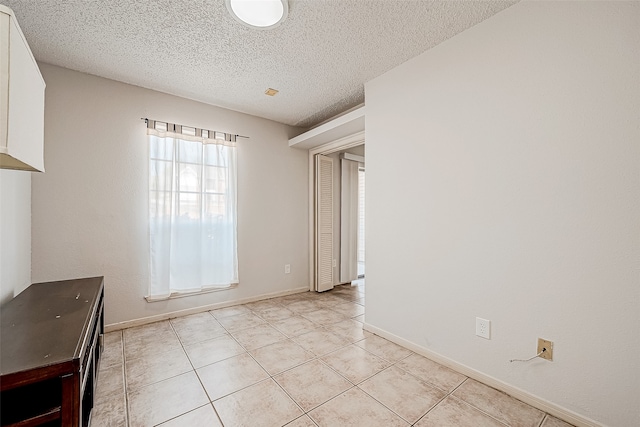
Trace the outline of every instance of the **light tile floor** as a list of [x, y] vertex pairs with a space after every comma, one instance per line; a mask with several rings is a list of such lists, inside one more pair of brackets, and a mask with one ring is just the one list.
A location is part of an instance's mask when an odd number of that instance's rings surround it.
[[457, 426], [568, 427], [569, 425], [513, 398], [364, 330], [364, 282], [358, 280], [353, 286], [345, 285], [321, 294], [309, 292], [211, 311], [106, 334], [91, 426], [161, 426], [165, 427], [236, 426], [340, 427], [349, 426]]

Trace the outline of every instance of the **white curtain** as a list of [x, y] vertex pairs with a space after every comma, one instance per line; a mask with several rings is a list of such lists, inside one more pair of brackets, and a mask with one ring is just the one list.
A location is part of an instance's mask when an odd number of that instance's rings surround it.
[[149, 300], [169, 298], [176, 295], [218, 288], [226, 288], [238, 283], [237, 237], [237, 204], [236, 151], [235, 142], [208, 138], [209, 132], [204, 131], [199, 136], [148, 129], [149, 153], [149, 194], [150, 266], [151, 274]]

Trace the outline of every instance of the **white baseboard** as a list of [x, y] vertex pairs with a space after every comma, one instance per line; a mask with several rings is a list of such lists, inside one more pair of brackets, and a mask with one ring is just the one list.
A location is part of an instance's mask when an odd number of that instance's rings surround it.
[[308, 286], [298, 288], [270, 293], [257, 296], [211, 304], [188, 309], [180, 310], [132, 320], [111, 324], [105, 326], [105, 333], [111, 332], [156, 322], [178, 317], [185, 316], [215, 309], [223, 308], [282, 296], [309, 291]]
[[503, 392], [538, 409], [578, 427], [605, 427], [604, 425], [525, 391], [446, 357], [427, 349], [407, 340], [367, 323], [363, 323], [363, 328], [368, 331], [391, 341], [427, 358], [480, 382]]

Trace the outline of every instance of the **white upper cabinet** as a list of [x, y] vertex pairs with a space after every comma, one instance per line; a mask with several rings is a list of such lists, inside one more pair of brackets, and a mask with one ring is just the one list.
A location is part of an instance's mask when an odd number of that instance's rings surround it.
[[12, 10], [0, 4], [0, 168], [44, 172], [44, 101], [45, 83], [34, 58]]

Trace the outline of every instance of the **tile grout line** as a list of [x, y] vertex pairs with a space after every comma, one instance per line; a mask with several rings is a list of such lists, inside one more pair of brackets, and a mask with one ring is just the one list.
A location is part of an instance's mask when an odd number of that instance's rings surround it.
[[[406, 369], [399, 366], [396, 366], [406, 372], [411, 376], [421, 381], [425, 382], [435, 389], [443, 391], [445, 393], [445, 397], [452, 393], [466, 381], [469, 378], [464, 375], [465, 379], [461, 383], [456, 386], [450, 391], [446, 390], [430, 381], [429, 381], [418, 376]], [[413, 352], [413, 353], [402, 359], [397, 361], [394, 365], [414, 355], [418, 356], [423, 357], [417, 353]], [[459, 372], [451, 370], [453, 372], [457, 373], [461, 375]], [[444, 367], [449, 370], [451, 369]]]
[[[290, 336], [279, 329], [273, 324], [288, 318], [300, 316], [316, 326], [315, 331], [320, 330], [338, 337], [346, 342], [346, 344], [324, 354], [318, 355], [313, 352], [314, 357], [292, 366], [280, 372], [272, 374], [254, 357], [245, 345], [241, 344], [235, 336], [221, 324], [219, 319], [213, 315], [212, 310], [207, 311], [218, 323], [232, 340], [243, 349], [260, 368], [269, 376], [253, 384], [223, 396], [224, 397], [269, 379], [276, 383], [289, 399], [291, 399], [302, 412], [303, 415], [288, 422], [289, 423], [293, 422], [299, 418], [306, 416], [310, 418], [308, 414], [319, 407], [335, 399], [351, 389], [356, 388], [391, 412], [410, 424], [413, 424], [408, 421], [361, 388], [359, 386], [368, 380], [383, 372], [393, 366], [437, 390], [444, 391], [439, 387], [429, 381], [427, 381], [400, 367], [398, 364], [417, 353], [412, 352], [409, 354], [394, 361], [388, 359], [380, 356], [367, 349], [356, 344], [364, 341], [370, 337], [365, 336], [354, 340], [346, 332], [350, 328], [345, 328], [345, 336], [327, 328], [339, 323], [350, 321], [358, 321], [354, 319], [364, 314], [353, 316], [330, 309], [325, 299], [324, 304], [318, 304], [322, 308], [304, 309], [301, 311], [291, 310], [288, 305], [278, 301], [274, 301], [275, 306], [274, 309], [285, 309], [292, 313], [291, 317], [286, 317], [269, 321], [261, 315], [261, 311], [251, 309], [244, 304], [239, 305], [246, 308], [249, 312], [262, 320], [267, 325], [273, 328], [283, 335], [285, 338], [276, 342], [267, 344], [250, 351], [254, 351], [275, 344], [282, 341], [290, 341], [308, 352], [310, 352], [295, 339], [312, 331], [294, 336]], [[317, 361], [348, 382], [351, 386], [346, 390], [306, 411], [293, 398], [275, 378], [276, 375], [280, 375], [313, 361]], [[379, 371], [358, 382], [357, 384], [352, 382], [325, 362], [322, 358], [345, 349], [352, 345], [381, 360], [390, 364]], [[442, 404], [443, 401], [449, 397], [464, 404], [493, 419], [503, 425], [508, 424], [461, 398], [453, 394], [470, 379], [464, 375], [464, 379], [450, 391], [446, 391], [443, 397], [415, 422], [418, 422], [437, 407]], [[325, 323], [317, 323], [305, 317], [304, 314], [321, 310], [326, 310], [336, 313], [344, 318], [336, 322]], [[126, 377], [125, 342], [124, 331], [121, 332], [122, 348], [124, 385], [125, 389], [125, 413], [127, 424], [130, 425], [129, 412], [128, 385]], [[192, 368], [205, 392], [210, 404], [213, 406], [211, 399], [190, 358], [187, 357]], [[186, 349], [184, 344], [180, 338], [172, 322], [168, 319], [172, 329], [178, 338], [182, 349], [186, 354]], [[542, 413], [542, 418], [535, 426], [541, 427], [549, 417], [548, 413], [541, 411]], [[307, 296], [302, 299], [296, 300], [292, 300], [289, 304], [307, 301], [313, 298], [312, 296]], [[336, 303], [340, 305], [353, 304], [359, 304], [352, 300]], [[215, 362], [214, 363], [229, 359], [239, 355], [235, 355]], [[250, 329], [248, 328], [239, 329], [236, 333], [245, 329]], [[214, 411], [218, 416], [215, 406]], [[265, 312], [271, 308], [265, 308]], [[239, 313], [234, 316], [243, 315]], [[190, 412], [198, 408], [186, 412]], [[311, 418], [311, 422], [315, 423]], [[460, 373], [452, 370], [453, 372]]]
[[[183, 343], [173, 324], [169, 318], [169, 323], [178, 340], [183, 351], [192, 368], [192, 369], [206, 396], [208, 400], [208, 404], [200, 407], [210, 405], [214, 411], [214, 413], [222, 425], [222, 421], [214, 406], [212, 401], [197, 371], [190, 358], [189, 358]], [[198, 407], [170, 419], [174, 419], [200, 408]], [[162, 423], [169, 421], [170, 420], [166, 420]], [[217, 319], [213, 318], [217, 321]]]
[[[444, 391], [445, 393], [442, 398], [425, 413], [416, 423], [423, 418], [441, 404], [446, 398], [451, 396], [453, 398], [457, 399], [457, 397], [452, 395], [454, 392], [465, 383], [468, 379], [465, 375], [465, 379], [462, 381], [455, 387], [452, 390], [448, 391], [442, 389], [434, 385], [433, 385], [436, 389]], [[473, 405], [469, 405], [474, 408]], [[433, 384], [429, 382], [428, 382], [426, 383]], [[468, 403], [463, 401], [463, 402], [468, 404]], [[408, 374], [412, 375], [411, 373]]]
[[[238, 342], [261, 368], [269, 375], [269, 379], [271, 379], [302, 412], [302, 415], [288, 422], [288, 424], [305, 415], [315, 424], [317, 425], [309, 415], [309, 412], [326, 403], [334, 398], [357, 386], [330, 366], [320, 358], [339, 350], [345, 348], [353, 343], [348, 344], [335, 350], [319, 355], [306, 349], [299, 344], [293, 337], [289, 337], [283, 333], [289, 340], [299, 346], [304, 350], [313, 354], [315, 357], [293, 366], [275, 374], [271, 374], [243, 345]], [[324, 366], [328, 368], [349, 383], [351, 387], [326, 401], [315, 406], [308, 411], [301, 407], [300, 405], [274, 377], [289, 371], [312, 361], [318, 361]], [[260, 314], [250, 309], [252, 312], [266, 321], [268, 325], [278, 330], [270, 321], [261, 317]], [[306, 319], [315, 324], [318, 324], [300, 314], [285, 307], [283, 307], [293, 313]], [[267, 380], [265, 379], [236, 391], [242, 390]], [[325, 329], [323, 325], [319, 325], [319, 329], [322, 329], [337, 336], [338, 335]], [[259, 348], [263, 348], [276, 343], [271, 343]], [[350, 318], [344, 318], [342, 321], [352, 319]], [[343, 316], [345, 316], [341, 313], [337, 313]]]
[[[381, 359], [390, 363], [392, 363], [380, 371], [366, 378], [355, 385], [356, 388], [363, 392], [377, 402], [406, 422], [411, 425], [415, 424], [408, 420], [403, 417], [391, 408], [360, 387], [360, 385], [369, 380], [380, 374], [388, 369], [393, 366], [409, 374], [409, 373], [399, 367], [395, 366], [398, 361], [411, 356], [409, 355], [395, 362], [391, 362], [387, 359], [382, 358], [372, 353], [375, 356]], [[427, 382], [418, 378], [414, 377], [415, 378], [430, 385], [431, 384]], [[418, 418], [418, 420], [422, 418], [426, 413]], [[434, 408], [440, 401], [433, 406]], [[366, 349], [362, 349], [366, 351]], [[432, 408], [428, 409], [431, 410]]]
[[[130, 423], [129, 416], [128, 411], [129, 413], [128, 402], [128, 386], [126, 382], [126, 369], [125, 362], [126, 364], [125, 352], [126, 354], [125, 346], [124, 331], [120, 331], [120, 337], [123, 347], [121, 353], [123, 361], [123, 378], [125, 398], [125, 409], [127, 421], [128, 426]], [[191, 360], [188, 356], [186, 350], [185, 345], [179, 336], [175, 327], [171, 321], [171, 319], [167, 319], [172, 331], [173, 331], [180, 344], [180, 347], [186, 355], [193, 372], [195, 373], [200, 383], [204, 390], [209, 401], [208, 405], [213, 403], [210, 398], [198, 374], [196, 369]], [[250, 353], [244, 345], [242, 345], [230, 331], [219, 323], [219, 319], [215, 317], [211, 311], [207, 311], [212, 317], [225, 331], [227, 336], [231, 337], [251, 358], [255, 360], [258, 365], [270, 376], [268, 377], [273, 379], [273, 375], [270, 374]], [[268, 321], [260, 316], [257, 312], [249, 309], [251, 312], [259, 317], [263, 320], [265, 320], [265, 323], [272, 327], [274, 327], [277, 331], [277, 328]], [[285, 340], [289, 340], [299, 346], [300, 345], [293, 338], [295, 337], [290, 337], [283, 333], [284, 336], [286, 337]], [[288, 369], [289, 370], [301, 365], [312, 360], [318, 359], [321, 356], [315, 356], [315, 357], [295, 366]], [[234, 355], [219, 361], [227, 360], [238, 355]], [[287, 309], [287, 307], [282, 304], [277, 303], [282, 308]], [[176, 376], [183, 375], [179, 374], [166, 379], [176, 378]], [[180, 414], [175, 417], [171, 418], [172, 419], [176, 418], [180, 416], [185, 415], [184, 414]], [[292, 311], [294, 316], [300, 314]], [[301, 408], [303, 415], [307, 413]], [[187, 413], [199, 408], [195, 408], [190, 411], [184, 412]], [[279, 374], [285, 372], [287, 370], [277, 373]], [[166, 422], [170, 420], [170, 419], [162, 421], [162, 422]], [[221, 337], [216, 337], [211, 339], [212, 340]], [[210, 340], [205, 340], [201, 342], [209, 341]], [[234, 317], [232, 316], [224, 316], [227, 317]], [[298, 407], [297, 402], [294, 401]], [[305, 351], [309, 351], [306, 348]], [[216, 415], [218, 415], [217, 412], [216, 410]], [[241, 315], [240, 313], [236, 315]], [[151, 383], [147, 385], [152, 385]], [[282, 333], [281, 331], [278, 332]], [[204, 365], [209, 366], [210, 365]], [[214, 409], [215, 412], [215, 406]], [[249, 328], [244, 328], [247, 329]], [[225, 335], [220, 335], [223, 336]], [[193, 343], [196, 344], [198, 343]], [[216, 363], [218, 362], [213, 362]], [[202, 405], [205, 406], [207, 405]]]
[[292, 420], [288, 421], [285, 425], [290, 423], [303, 416], [307, 414], [307, 413], [293, 397], [288, 393], [284, 387], [277, 382], [273, 376], [270, 376], [270, 380], [277, 385], [294, 404], [299, 408], [302, 413], [302, 415], [297, 417]]
[[352, 383], [351, 381], [347, 380], [351, 385], [348, 389], [343, 391], [323, 402], [314, 407], [304, 414], [306, 415], [317, 425], [313, 419], [309, 414], [320, 407], [338, 398], [357, 387], [357, 386]]
[[[357, 388], [375, 401], [394, 414], [406, 422], [411, 426], [415, 424], [415, 422], [412, 422], [406, 419], [395, 411], [376, 398], [365, 390], [359, 387], [359, 385], [354, 386]], [[418, 418], [418, 420], [422, 418], [425, 415], [423, 415]], [[374, 377], [373, 376], [378, 375], [376, 374], [371, 377], [367, 379], [367, 380]], [[361, 382], [358, 384], [362, 384], [365, 380]]]
[[[356, 385], [342, 374], [329, 365], [328, 363], [323, 360], [319, 358], [317, 359], [325, 366], [338, 375], [344, 379], [353, 386], [349, 388], [350, 389], [357, 386]], [[325, 401], [323, 404], [326, 403]], [[341, 394], [343, 393], [338, 393]]]
[[[293, 366], [286, 370], [273, 375], [263, 366], [245, 346], [241, 344], [231, 332], [228, 332], [231, 337], [238, 343], [260, 368], [264, 370], [269, 377], [249, 385], [219, 398], [220, 399], [265, 381], [270, 380], [277, 385], [294, 404], [299, 408], [302, 413], [303, 414], [287, 422], [287, 425], [299, 418], [306, 415], [307, 413], [277, 381], [273, 376], [278, 375], [302, 365], [303, 364], [317, 359], [317, 356], [300, 364]], [[277, 331], [281, 333], [286, 337], [285, 340], [289, 340], [307, 351], [295, 341], [279, 330], [267, 320], [261, 317], [259, 313], [254, 311], [249, 308], [251, 312], [266, 322], [266, 324], [273, 328]], [[278, 342], [277, 340], [276, 342], [254, 349], [255, 350], [269, 346]], [[287, 309], [284, 305], [283, 308]], [[292, 313], [296, 313], [290, 310]]]
[[[332, 367], [326, 362], [322, 358], [330, 354], [343, 349], [353, 344], [362, 340], [352, 341], [325, 328], [321, 323], [318, 328], [317, 328], [347, 340], [349, 343], [336, 349], [320, 355], [312, 352], [315, 356], [314, 358], [278, 373], [277, 375], [287, 372], [312, 361], [317, 361], [351, 385], [348, 389], [341, 392], [325, 401], [320, 403], [307, 411], [298, 404], [298, 403], [276, 379], [271, 376], [273, 380], [298, 407], [302, 410], [303, 414], [302, 416], [307, 416], [316, 427], [318, 425], [309, 414], [312, 411], [358, 386]], [[335, 322], [331, 325], [352, 319], [352, 317], [347, 317], [342, 313], [327, 308], [325, 309], [338, 314], [344, 317], [340, 322]], [[318, 323], [305, 317], [302, 313], [293, 311], [297, 315], [317, 325]], [[307, 351], [309, 351], [291, 337], [291, 341], [295, 343]]]
[[505, 421], [501, 420], [481, 409], [470, 403], [465, 400], [453, 395], [449, 395], [446, 397], [451, 397], [451, 398], [459, 401], [483, 414], [504, 425], [508, 427], [511, 427]]
[[469, 380], [469, 379], [470, 378], [465, 376], [465, 379], [462, 381], [447, 394], [451, 395], [452, 394], [457, 390], [465, 383]]
[[392, 365], [406, 373], [412, 377], [418, 380], [423, 382], [435, 390], [441, 391], [445, 394], [431, 407], [421, 416], [412, 425], [416, 424], [428, 414], [433, 410], [464, 382], [464, 380], [450, 392], [442, 389], [431, 382], [425, 380], [414, 375], [407, 370], [397, 365], [398, 363], [407, 359], [413, 355], [418, 353], [413, 352], [405, 357], [398, 360]]
[[[359, 346], [355, 343], [366, 340], [368, 337], [360, 339], [350, 343], [352, 344], [377, 358], [378, 358], [390, 364], [386, 367], [370, 376], [355, 384], [334, 369], [323, 360], [319, 359], [323, 364], [347, 380], [350, 383], [355, 385], [346, 391], [356, 388], [361, 391], [395, 415], [409, 424], [414, 425], [441, 402], [464, 382], [464, 380], [450, 392], [447, 392], [429, 382], [423, 380], [395, 365], [399, 362], [411, 356], [414, 352], [411, 353], [395, 361], [382, 357], [365, 348]], [[418, 380], [437, 390], [440, 390], [445, 392], [444, 396], [425, 413], [421, 416], [413, 423], [400, 415], [358, 386], [366, 381], [376, 376], [392, 366], [395, 366]], [[316, 406], [312, 410], [334, 399], [335, 397]], [[352, 317], [349, 317], [345, 320], [352, 320], [360, 315], [357, 315]], [[349, 346], [348, 345], [334, 351], [338, 351]]]
[[[470, 380], [478, 382], [478, 383], [490, 388], [493, 389], [493, 388], [481, 382], [474, 380], [468, 376], [465, 380], [451, 391], [450, 396], [455, 399], [468, 405], [495, 420], [505, 425], [509, 426], [506, 420], [502, 420], [471, 403], [461, 397], [453, 396], [453, 393], [465, 383]], [[545, 411], [537, 410], [543, 414], [542, 419], [537, 425], [537, 427], [541, 426], [544, 421], [548, 415]], [[532, 406], [523, 402], [504, 392], [499, 392], [513, 399], [530, 407]]]
[[[308, 360], [300, 364], [293, 366], [286, 370], [278, 373], [280, 374], [299, 366], [302, 364], [309, 362], [313, 360], [318, 360], [325, 366], [329, 368], [329, 369], [345, 379], [349, 383], [353, 386], [347, 390], [356, 387], [360, 390], [365, 391], [358, 387], [338, 372], [336, 371], [323, 360], [320, 358], [350, 346], [358, 342], [365, 340], [368, 337], [364, 337], [353, 341], [350, 339], [345, 338], [348, 343], [345, 345], [335, 350], [329, 352], [325, 354], [317, 356], [313, 359]], [[290, 397], [294, 402], [301, 410], [303, 414], [307, 414], [311, 411], [306, 411], [298, 405], [295, 401], [283, 387], [275, 380], [274, 376], [265, 369], [249, 351], [246, 347], [239, 342], [236, 337], [223, 326], [225, 330], [239, 346], [243, 348], [247, 354], [249, 354], [252, 359], [263, 369], [276, 384], [284, 391], [286, 395]], [[366, 378], [362, 381], [359, 382], [359, 384], [387, 369], [389, 367], [395, 365], [399, 361], [405, 358], [410, 356], [411, 354], [408, 355], [403, 358], [397, 360], [397, 361], [393, 362], [387, 359], [381, 357], [359, 346], [355, 346], [361, 349], [377, 358], [378, 358], [390, 364], [382, 370], [376, 373], [371, 376]], [[277, 330], [274, 325], [270, 322], [262, 317], [261, 317], [259, 313], [252, 310], [249, 310], [254, 314], [264, 320], [269, 326], [273, 327]], [[337, 313], [345, 317], [339, 322], [334, 323], [339, 323], [348, 320], [352, 320], [354, 317], [349, 317], [342, 313]], [[324, 325], [319, 325], [319, 327], [331, 334], [338, 335], [331, 331], [324, 328]], [[375, 401], [382, 405], [393, 413], [396, 413], [389, 408], [388, 408], [381, 402], [374, 398]], [[298, 345], [301, 345], [293, 339], [295, 337], [289, 337], [285, 335], [286, 337]], [[178, 335], [173, 324], [170, 322], [173, 331]], [[184, 345], [180, 339], [182, 349], [186, 352]], [[189, 361], [194, 371], [196, 371], [194, 366], [189, 358]], [[312, 410], [322, 405], [327, 402], [324, 402], [311, 409]], [[211, 403], [210, 397], [207, 392], [207, 396], [210, 402]], [[204, 389], [204, 387], [200, 379], [201, 386], [202, 385]], [[265, 347], [272, 344], [267, 344]], [[218, 320], [214, 315], [213, 317]], [[333, 400], [333, 398], [327, 401]], [[261, 380], [257, 383], [262, 382]], [[341, 392], [338, 396], [342, 394]], [[369, 394], [365, 392], [367, 395]], [[311, 321], [314, 323], [316, 322]], [[205, 391], [206, 394], [206, 388]], [[197, 376], [197, 371], [196, 374]]]
[[547, 413], [545, 413], [542, 419], [538, 425], [537, 427], [542, 427], [542, 426], [545, 422], [549, 416], [549, 414]]
[[[231, 332], [221, 325], [232, 339], [243, 349], [245, 353], [251, 357], [254, 361], [268, 376], [268, 377], [251, 384], [229, 393], [216, 399], [216, 401], [240, 391], [256, 385], [267, 380], [272, 380], [276, 385], [282, 389], [285, 393], [300, 409], [304, 415], [306, 414], [304, 410], [298, 404], [282, 387], [273, 377], [273, 376], [251, 353], [243, 344], [239, 342], [232, 332]], [[265, 323], [284, 335], [286, 340], [290, 339], [287, 335], [280, 331], [268, 321], [262, 317], [256, 312], [248, 308], [251, 312], [265, 321]], [[202, 382], [196, 372], [196, 376], [197, 375], [209, 399], [210, 403], [215, 409], [215, 405], [213, 405], [213, 401], [208, 394]], [[213, 363], [205, 366], [209, 366], [222, 361], [230, 359], [230, 358], [240, 356], [236, 355]], [[274, 344], [280, 341], [276, 341], [276, 342], [254, 349], [255, 350]], [[235, 332], [237, 332], [251, 328], [249, 327], [247, 328], [241, 329]], [[216, 413], [222, 424], [220, 416], [218, 415], [216, 410]], [[292, 369], [302, 364], [289, 368]], [[298, 417], [293, 420], [289, 421], [291, 422], [295, 421]], [[295, 343], [292, 339], [290, 340]], [[227, 317], [232, 317], [231, 315]], [[277, 373], [279, 374], [283, 372]], [[309, 360], [315, 360], [311, 359]]]
[[209, 403], [207, 403], [192, 409], [184, 413], [180, 414], [156, 424], [154, 424], [154, 427], [157, 427], [168, 422], [176, 419], [190, 413], [202, 408], [206, 406], [212, 405], [210, 401]]
[[124, 329], [121, 333], [122, 350], [123, 372], [123, 383], [125, 398], [125, 421], [127, 426], [130, 426], [129, 403], [128, 391], [126, 375], [126, 360], [125, 353], [126, 355], [125, 345], [126, 347]]

